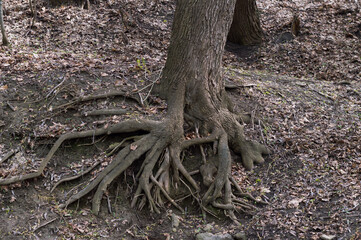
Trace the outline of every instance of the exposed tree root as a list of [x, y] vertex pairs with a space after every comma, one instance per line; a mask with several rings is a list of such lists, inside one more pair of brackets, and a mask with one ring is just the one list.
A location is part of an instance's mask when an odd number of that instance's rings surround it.
[[38, 177], [42, 174], [46, 166], [50, 160], [62, 143], [66, 140], [68, 140], [80, 138], [97, 136], [106, 134], [111, 135], [109, 134], [119, 133], [134, 132], [142, 130], [145, 131], [149, 131], [157, 125], [158, 123], [154, 121], [148, 120], [142, 120], [141, 122], [136, 120], [132, 120], [130, 121], [122, 122], [111, 126], [95, 130], [90, 130], [82, 132], [74, 132], [65, 134], [60, 137], [55, 143], [45, 158], [41, 162], [38, 169], [34, 172], [27, 174], [16, 176], [11, 177], [4, 179], [0, 179], [0, 185], [6, 185], [21, 181]]
[[137, 97], [130, 94], [122, 90], [112, 90], [106, 93], [91, 95], [80, 97], [79, 97], [72, 101], [62, 105], [56, 107], [52, 110], [60, 109], [68, 107], [72, 105], [79, 104], [79, 103], [88, 101], [106, 98], [118, 96], [122, 96], [128, 98], [129, 98], [135, 101], [139, 104], [142, 105], [142, 101]]
[[124, 109], [102, 109], [100, 110], [95, 110], [87, 112], [84, 113], [85, 116], [91, 116], [108, 115], [123, 115], [130, 112], [130, 110]]
[[[134, 163], [137, 159], [144, 159], [136, 178], [138, 185], [131, 206], [142, 208], [147, 202], [151, 212], [160, 213], [160, 209], [166, 200], [183, 213], [182, 207], [170, 196], [170, 188], [177, 188], [181, 182], [185, 184], [194, 198], [196, 198], [203, 211], [211, 213], [207, 208], [209, 204], [216, 208], [225, 210], [226, 215], [236, 222], [237, 220], [234, 211], [240, 210], [245, 211], [251, 211], [256, 209], [255, 205], [241, 198], [247, 198], [255, 203], [266, 203], [258, 200], [249, 195], [242, 193], [241, 189], [231, 175], [231, 165], [232, 161], [229, 146], [242, 156], [245, 167], [251, 168], [254, 162], [258, 163], [263, 162], [262, 153], [268, 153], [267, 149], [258, 143], [250, 142], [244, 139], [242, 127], [233, 115], [229, 114], [222, 117], [225, 123], [213, 125], [213, 129], [207, 137], [200, 137], [197, 133], [197, 138], [185, 140], [183, 130], [183, 126], [169, 118], [161, 122], [146, 120], [132, 120], [123, 122], [101, 129], [63, 134], [56, 142], [35, 172], [0, 180], [0, 185], [10, 184], [15, 182], [37, 177], [41, 175], [49, 161], [60, 146], [66, 140], [118, 133], [147, 132], [143, 135], [134, 135], [125, 139], [112, 149], [111, 154], [120, 149], [110, 164], [106, 167], [91, 181], [65, 201], [60, 207], [65, 207], [95, 190], [92, 200], [92, 210], [94, 214], [98, 214], [103, 196], [110, 183]], [[216, 147], [217, 167], [217, 175], [202, 198], [198, 197], [201, 188], [183, 164], [180, 157], [183, 150], [193, 145], [199, 145], [212, 142]], [[64, 179], [54, 185], [53, 189], [62, 182], [72, 180], [81, 176], [92, 170], [94, 166], [76, 176]], [[232, 184], [236, 192], [232, 190]]]

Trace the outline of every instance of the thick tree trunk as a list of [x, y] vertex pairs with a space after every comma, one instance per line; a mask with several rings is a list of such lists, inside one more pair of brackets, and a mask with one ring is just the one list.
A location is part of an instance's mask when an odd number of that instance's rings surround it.
[[2, 0], [0, 0], [0, 25], [2, 36], [2, 44], [6, 46], [7, 44], [8, 46], [9, 42], [7, 38], [4, 26], [3, 17], [3, 11], [2, 4]]
[[263, 33], [260, 24], [259, 14], [257, 9], [256, 0], [237, 0], [232, 23], [228, 36], [228, 40], [231, 42], [243, 45], [254, 45], [258, 44], [262, 42]]
[[[174, 135], [176, 141], [181, 143], [184, 135], [178, 126], [183, 126], [183, 118], [188, 119], [195, 127], [199, 126], [203, 137], [216, 136], [213, 141], [217, 148], [216, 157], [218, 161], [217, 174], [213, 183], [203, 197], [202, 201], [206, 206], [209, 202], [214, 206], [229, 210], [233, 209], [231, 189], [231, 162], [230, 147], [236, 153], [241, 155], [244, 166], [248, 169], [252, 169], [254, 164], [263, 162], [262, 154], [269, 153], [265, 147], [257, 143], [246, 140], [243, 132], [243, 128], [238, 121], [238, 117], [229, 107], [222, 76], [222, 57], [234, 10], [235, 0], [210, 0], [192, 1], [178, 0], [172, 31], [171, 42], [168, 52], [168, 56], [161, 81], [161, 94], [167, 98], [168, 106], [168, 117], [174, 125], [173, 129], [178, 129], [178, 133]], [[180, 151], [175, 143], [169, 147], [179, 154]], [[223, 203], [219, 204], [216, 199], [223, 195], [224, 199]], [[230, 217], [235, 219], [231, 210]]]
[[[161, 83], [162, 95], [168, 99], [168, 110], [177, 109], [183, 113], [183, 109], [187, 113], [201, 121], [209, 119], [216, 109], [220, 109], [224, 102], [224, 98], [225, 94], [221, 70], [223, 53], [227, 35], [232, 18], [232, 14], [234, 10], [235, 0], [229, 1], [224, 0], [200, 1], [192, 2], [179, 0], [177, 4], [172, 31], [171, 42], [168, 52], [168, 58], [163, 73], [163, 77]], [[181, 104], [181, 109], [177, 106]]]
[[220, 0], [206, 0], [193, 3], [186, 1], [178, 1], [168, 55], [161, 82], [162, 95], [167, 97], [168, 101], [168, 107], [170, 114], [176, 115], [179, 120], [182, 125], [183, 113], [197, 125], [203, 127], [203, 132], [207, 134], [217, 130], [223, 131], [227, 134], [229, 143], [235, 152], [241, 154], [244, 166], [248, 169], [252, 169], [254, 162], [263, 162], [261, 154], [267, 151], [263, 149], [258, 149], [258, 145], [245, 140], [242, 127], [237, 121], [237, 116], [230, 111], [227, 96], [224, 87], [221, 68], [223, 52], [234, 10], [235, 1]]

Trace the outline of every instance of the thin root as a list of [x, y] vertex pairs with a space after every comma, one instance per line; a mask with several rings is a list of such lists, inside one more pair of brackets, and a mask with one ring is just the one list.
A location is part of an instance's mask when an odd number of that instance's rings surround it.
[[90, 95], [82, 97], [79, 97], [72, 101], [68, 103], [58, 106], [53, 109], [54, 110], [65, 108], [70, 106], [76, 104], [87, 101], [112, 97], [118, 96], [122, 96], [134, 100], [139, 104], [141, 104], [141, 101], [137, 98], [122, 90], [112, 90], [106, 93], [95, 95]]
[[77, 175], [62, 179], [54, 185], [50, 192], [54, 192], [52, 191], [59, 185], [64, 182], [71, 181], [79, 178], [85, 175], [91, 171], [97, 166], [101, 163], [99, 162], [97, 162], [97, 163], [90, 167], [84, 171], [78, 174]]

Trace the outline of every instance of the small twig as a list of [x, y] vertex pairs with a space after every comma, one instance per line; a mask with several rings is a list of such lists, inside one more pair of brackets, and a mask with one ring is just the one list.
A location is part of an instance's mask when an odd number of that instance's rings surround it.
[[[85, 182], [83, 182], [75, 186], [66, 193], [64, 195], [66, 199], [67, 197], [67, 196], [75, 190], [79, 188], [81, 186], [85, 184]], [[60, 208], [65, 208], [70, 204], [66, 203], [64, 204], [59, 205]]]
[[134, 237], [134, 235], [130, 230], [135, 227], [139, 227], [135, 224], [131, 225], [130, 227], [123, 231], [124, 232], [119, 235], [122, 236], [126, 234], [127, 233]]
[[144, 106], [144, 101], [140, 93], [138, 91], [137, 95], [138, 94], [140, 100], [141, 106]]
[[[136, 91], [135, 92], [136, 94], [137, 92], [139, 97], [142, 107], [146, 101], [149, 97], [153, 88], [155, 83], [161, 78], [163, 68], [159, 70], [158, 69], [159, 73], [158, 77], [154, 78], [156, 79], [151, 82], [151, 83]], [[142, 97], [140, 93], [144, 90], [148, 88], [149, 86], [150, 88], [147, 94], [144, 99]], [[146, 75], [145, 77], [147, 77]]]
[[8, 100], [7, 103], [7, 104], [12, 111], [16, 112], [17, 108], [16, 110], [16, 107], [12, 106]]
[[189, 176], [190, 174], [191, 176], [196, 174], [200, 172], [199, 170], [196, 170], [189, 172]]
[[76, 210], [74, 211], [78, 211], [80, 202], [79, 198], [77, 201], [77, 202]]
[[262, 126], [263, 128], [262, 123], [259, 118], [258, 121], [260, 128], [261, 137], [264, 143], [268, 143], [267, 142], [264, 136]]
[[47, 225], [59, 219], [58, 217], [56, 218], [55, 218], [42, 224], [33, 230], [33, 232], [34, 232]]
[[185, 199], [192, 196], [192, 194], [188, 194], [175, 200], [175, 202], [181, 202]]
[[281, 92], [277, 92], [278, 95], [284, 99], [287, 100], [287, 99]]
[[254, 131], [255, 127], [255, 111], [257, 110], [257, 106], [251, 113], [251, 120], [252, 128]]
[[34, 8], [32, 2], [32, 0], [29, 0], [29, 4], [32, 16], [36, 15], [35, 14]]
[[96, 163], [96, 164], [86, 170], [82, 172], [77, 175], [70, 177], [62, 179], [54, 185], [54, 186], [51, 190], [50, 192], [54, 192], [52, 191], [60, 184], [67, 181], [71, 181], [83, 176], [88, 173], [92, 170], [98, 165], [101, 163], [99, 162]]
[[63, 80], [51, 90], [49, 92], [46, 96], [45, 98], [48, 98], [51, 94], [55, 92], [57, 88], [58, 88], [65, 82], [66, 78], [65, 77], [65, 73], [63, 76]]
[[[119, 197], [119, 194], [120, 184], [117, 184], [116, 193], [115, 195], [114, 206], [116, 206], [118, 197]], [[127, 172], [124, 172], [124, 177], [126, 178], [126, 174], [125, 173]], [[125, 182], [126, 182], [126, 181], [123, 181]], [[124, 179], [125, 180], [127, 179]]]
[[138, 91], [139, 92], [146, 88], [150, 86], [150, 90], [148, 92], [146, 96], [143, 100], [144, 101], [146, 101], [150, 95], [155, 83], [161, 78], [163, 71], [164, 66], [163, 68], [162, 66], [162, 69], [159, 70], [159, 74], [157, 78], [150, 84]]
[[35, 25], [35, 21], [37, 16], [36, 5], [36, 4], [35, 0], [33, 4], [32, 0], [29, 0], [30, 10], [31, 8], [32, 17], [31, 22], [29, 26], [29, 29], [25, 34], [26, 37], [30, 32], [30, 29]]
[[360, 204], [355, 204], [357, 205], [352, 208], [345, 210], [343, 211], [346, 212], [351, 212], [358, 208], [359, 205], [360, 207]]

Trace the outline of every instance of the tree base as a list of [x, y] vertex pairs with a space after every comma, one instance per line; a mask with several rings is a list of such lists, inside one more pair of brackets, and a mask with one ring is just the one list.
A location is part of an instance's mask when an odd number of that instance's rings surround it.
[[[231, 158], [229, 146], [242, 156], [243, 162], [247, 169], [252, 168], [254, 162], [259, 163], [263, 162], [262, 153], [268, 153], [266, 148], [257, 143], [249, 142], [244, 139], [241, 125], [237, 122], [233, 122], [232, 133], [228, 134], [225, 128], [218, 127], [205, 137], [198, 137], [191, 139], [184, 139], [182, 125], [178, 125], [170, 116], [163, 121], [141, 120], [130, 120], [100, 129], [65, 134], [60, 137], [43, 160], [36, 172], [12, 177], [0, 180], [0, 185], [10, 184], [32, 178], [39, 177], [43, 172], [46, 166], [62, 143], [66, 140], [119, 133], [133, 133], [141, 131], [147, 134], [139, 136], [135, 135], [126, 139], [133, 142], [124, 146], [124, 139], [119, 146], [123, 147], [118, 153], [110, 164], [82, 189], [70, 197], [61, 207], [65, 207], [83, 197], [93, 190], [95, 190], [92, 200], [92, 212], [98, 215], [103, 195], [110, 183], [133, 164], [138, 159], [145, 157], [136, 178], [138, 186], [131, 203], [132, 208], [138, 206], [142, 208], [148, 202], [151, 212], [160, 213], [159, 207], [163, 205], [166, 200], [180, 211], [185, 212], [170, 195], [171, 189], [176, 189], [183, 183], [205, 212], [211, 212], [207, 209], [208, 205], [225, 210], [227, 216], [236, 221], [234, 210], [249, 211], [255, 209], [253, 205], [242, 199], [244, 196], [257, 203], [266, 203], [256, 200], [251, 196], [243, 193], [231, 174]], [[216, 156], [218, 160], [217, 174], [202, 198], [200, 196], [200, 183], [197, 183], [181, 161], [181, 152], [191, 146], [204, 144], [211, 143], [216, 147]], [[72, 180], [80, 176], [61, 180], [61, 182]], [[91, 172], [92, 168], [83, 173]], [[58, 182], [52, 190], [59, 184]]]

